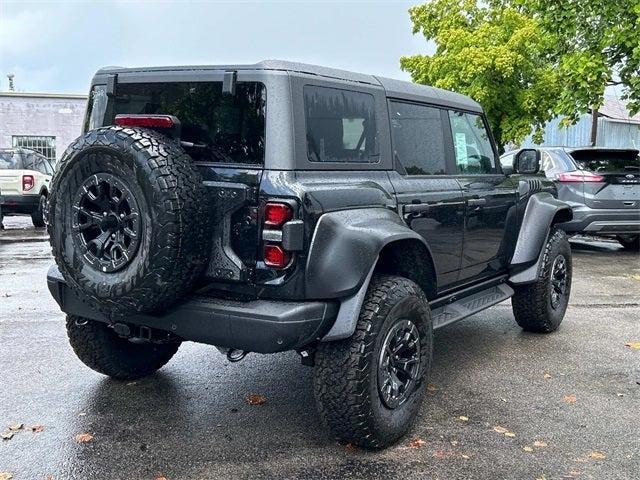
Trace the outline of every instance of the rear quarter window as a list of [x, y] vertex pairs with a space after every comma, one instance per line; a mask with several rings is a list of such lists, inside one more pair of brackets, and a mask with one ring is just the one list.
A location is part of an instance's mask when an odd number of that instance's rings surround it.
[[21, 158], [20, 154], [13, 152], [0, 152], [0, 170], [8, 170], [21, 169]]
[[361, 163], [378, 163], [379, 157], [375, 105], [374, 96], [368, 93], [324, 87], [311, 86], [307, 85], [304, 89], [304, 104], [306, 128], [307, 154], [310, 162]]

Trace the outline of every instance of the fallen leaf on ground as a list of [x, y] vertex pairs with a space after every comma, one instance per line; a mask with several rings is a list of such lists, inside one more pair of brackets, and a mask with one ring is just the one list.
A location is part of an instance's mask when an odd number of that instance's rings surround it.
[[10, 480], [13, 478], [13, 474], [9, 472], [0, 472], [0, 480]]
[[568, 473], [569, 476], [573, 477], [581, 475], [581, 471], [577, 470], [570, 470]]
[[78, 412], [78, 416], [86, 416], [86, 412], [80, 412], [79, 414]]
[[465, 422], [469, 421], [469, 418], [465, 416], [459, 416], [458, 419]]
[[17, 423], [15, 424], [9, 425], [9, 429], [13, 431], [16, 431], [22, 429], [24, 425], [21, 423]]
[[450, 442], [452, 446], [457, 446], [459, 442], [456, 440], [451, 440]]
[[427, 444], [427, 442], [423, 440], [418, 438], [418, 439], [413, 440], [409, 445], [410, 448], [420, 448], [425, 445]]
[[543, 448], [547, 446], [547, 443], [543, 441], [534, 441], [533, 445], [538, 448]]
[[0, 434], [0, 437], [4, 440], [9, 440], [14, 436], [14, 432], [12, 431], [8, 431]]
[[597, 460], [601, 460], [606, 458], [606, 456], [604, 453], [596, 451], [592, 451], [594, 452], [590, 452], [588, 455], [589, 458]]
[[542, 476], [536, 477], [536, 480], [547, 480], [545, 475], [540, 475]]
[[627, 342], [629, 343], [625, 343], [625, 347], [626, 346], [632, 349], [640, 349], [640, 342]]
[[516, 434], [512, 432], [506, 432], [503, 434], [507, 437], [511, 438], [515, 438], [516, 436]]
[[89, 442], [94, 438], [92, 434], [88, 433], [85, 433], [81, 434], [77, 434], [75, 437], [75, 441], [78, 443], [85, 443]]
[[460, 456], [464, 459], [469, 459], [470, 457], [469, 455], [463, 454]]
[[44, 430], [44, 426], [42, 425], [32, 425], [28, 427], [33, 433], [39, 433], [43, 431]]
[[551, 379], [552, 377], [552, 375], [548, 373], [544, 373], [543, 377], [546, 379]]
[[358, 448], [352, 443], [350, 442], [346, 444], [345, 447], [348, 450], [355, 450]]
[[169, 480], [166, 477], [162, 476], [158, 476], [153, 480]]
[[248, 395], [246, 398], [247, 403], [250, 405], [260, 405], [264, 404], [267, 400], [264, 396], [258, 395]]
[[574, 395], [572, 394], [568, 394], [570, 395], [564, 395], [563, 397], [563, 401], [566, 403], [571, 404], [569, 403], [574, 403], [577, 401], [577, 397]]
[[437, 449], [433, 454], [433, 457], [440, 458], [452, 457], [455, 456], [455, 451]]
[[523, 450], [527, 452], [533, 452], [533, 448], [529, 446], [523, 446]]
[[434, 383], [429, 383], [427, 386], [427, 390], [431, 392], [439, 391], [437, 385], [433, 384]]
[[507, 433], [508, 431], [509, 430], [505, 428], [500, 426], [497, 426], [493, 427], [493, 430], [498, 433], [503, 434]]

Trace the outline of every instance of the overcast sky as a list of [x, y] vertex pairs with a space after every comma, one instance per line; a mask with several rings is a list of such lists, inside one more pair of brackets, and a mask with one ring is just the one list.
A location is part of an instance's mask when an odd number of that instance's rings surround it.
[[16, 90], [28, 92], [86, 93], [91, 76], [98, 68], [109, 65], [134, 66], [233, 63], [250, 63], [273, 58], [318, 64], [403, 79], [410, 77], [399, 69], [399, 56], [417, 53], [430, 53], [432, 48], [421, 35], [413, 36], [407, 10], [420, 0], [283, 1], [153, 0], [48, 0], [0, 0], [0, 90], [7, 90], [7, 73], [14, 73]]

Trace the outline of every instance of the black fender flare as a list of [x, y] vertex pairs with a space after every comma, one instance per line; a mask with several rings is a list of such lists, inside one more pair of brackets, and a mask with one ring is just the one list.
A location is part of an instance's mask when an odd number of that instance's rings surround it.
[[426, 241], [418, 234], [405, 225], [396, 212], [382, 208], [363, 208], [326, 213], [320, 217], [313, 235], [306, 266], [306, 290], [308, 298], [340, 298], [340, 306], [337, 317], [330, 329], [323, 337], [322, 341], [333, 341], [350, 337], [354, 332], [362, 305], [381, 252], [386, 245], [401, 240], [417, 240], [424, 245], [431, 256], [431, 251]]
[[389, 243], [400, 240], [413, 239], [420, 241], [430, 251], [429, 247], [423, 238], [404, 224], [396, 212], [383, 208], [361, 208], [325, 213], [319, 218], [312, 238], [306, 265], [306, 298], [320, 299], [343, 298], [354, 294], [365, 284], [375, 266], [381, 250]]
[[537, 278], [540, 260], [552, 225], [570, 221], [573, 217], [571, 207], [566, 203], [557, 199], [550, 192], [538, 192], [529, 197], [521, 225], [513, 255], [510, 264], [510, 276], [509, 281], [513, 284], [521, 284], [534, 282]]

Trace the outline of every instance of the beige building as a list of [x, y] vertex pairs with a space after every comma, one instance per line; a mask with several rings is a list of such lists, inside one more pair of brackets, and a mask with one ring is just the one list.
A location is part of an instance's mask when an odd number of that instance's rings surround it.
[[59, 160], [68, 145], [80, 135], [87, 101], [87, 95], [47, 94], [12, 92], [0, 92], [0, 148], [13, 147], [24, 147], [38, 151], [54, 161]]

